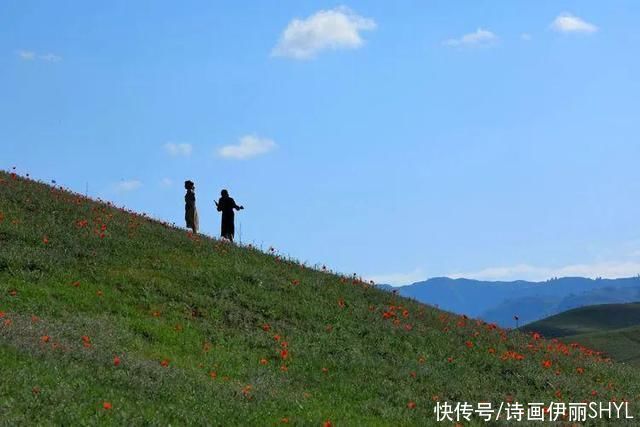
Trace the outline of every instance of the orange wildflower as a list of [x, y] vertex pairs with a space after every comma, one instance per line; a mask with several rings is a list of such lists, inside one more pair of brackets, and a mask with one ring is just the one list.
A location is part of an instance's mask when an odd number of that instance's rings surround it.
[[413, 401], [409, 401], [407, 404], [407, 408], [412, 409], [414, 409], [416, 407], [416, 403]]

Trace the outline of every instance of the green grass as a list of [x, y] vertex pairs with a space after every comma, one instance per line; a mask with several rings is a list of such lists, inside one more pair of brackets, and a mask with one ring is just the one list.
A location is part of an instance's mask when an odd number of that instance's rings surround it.
[[[442, 311], [379, 290], [362, 281], [307, 267], [271, 252], [233, 245], [202, 236], [194, 237], [183, 230], [57, 189], [0, 171], [0, 424], [17, 425], [50, 424], [146, 424], [277, 425], [285, 418], [293, 425], [320, 425], [329, 420], [335, 425], [432, 425], [434, 401], [502, 402], [508, 399], [523, 402], [630, 400], [635, 415], [640, 394], [640, 371], [610, 362], [585, 348], [540, 339]], [[551, 361], [552, 368], [544, 368], [543, 361]]]
[[538, 331], [548, 337], [562, 338], [565, 342], [575, 342], [604, 352], [617, 361], [640, 367], [640, 303], [631, 303], [627, 304], [606, 304], [583, 307], [567, 311], [530, 324], [523, 327], [523, 331]]

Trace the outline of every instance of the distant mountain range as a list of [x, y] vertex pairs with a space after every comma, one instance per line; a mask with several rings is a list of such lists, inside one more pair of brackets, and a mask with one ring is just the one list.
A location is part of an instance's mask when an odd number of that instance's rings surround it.
[[632, 303], [630, 304], [609, 304], [589, 306], [570, 310], [527, 325], [520, 329], [525, 332], [538, 332], [547, 338], [560, 338], [566, 343], [576, 342], [592, 349], [602, 351], [617, 361], [640, 367], [640, 303]]
[[464, 279], [434, 278], [406, 286], [396, 287], [380, 284], [381, 288], [389, 290], [395, 289], [401, 295], [450, 311], [475, 317], [507, 327], [515, 327], [514, 315], [518, 317], [520, 326], [573, 308], [598, 304], [626, 303], [640, 301], [640, 276], [631, 278], [613, 279], [592, 279], [577, 277], [558, 278], [542, 282], [516, 281], [510, 282], [495, 282]]

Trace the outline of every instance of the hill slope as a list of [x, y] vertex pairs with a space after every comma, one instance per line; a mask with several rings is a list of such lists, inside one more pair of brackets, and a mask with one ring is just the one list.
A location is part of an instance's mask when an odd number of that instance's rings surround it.
[[588, 349], [544, 340], [445, 312], [379, 290], [357, 280], [311, 269], [279, 256], [196, 236], [147, 218], [0, 171], [0, 410], [5, 424], [57, 423], [66, 425], [104, 423], [136, 425], [151, 424], [179, 424], [272, 425], [280, 422], [319, 425], [328, 420], [337, 425], [424, 425], [432, 422], [434, 401], [502, 402], [507, 399], [523, 402], [592, 400], [631, 399], [634, 414], [640, 391], [640, 372], [607, 361]]
[[640, 367], [640, 303], [631, 303], [629, 304], [606, 304], [574, 309], [525, 326], [521, 330], [526, 331], [538, 331], [548, 337], [561, 338], [565, 341], [578, 343], [605, 352], [617, 361], [628, 363]]

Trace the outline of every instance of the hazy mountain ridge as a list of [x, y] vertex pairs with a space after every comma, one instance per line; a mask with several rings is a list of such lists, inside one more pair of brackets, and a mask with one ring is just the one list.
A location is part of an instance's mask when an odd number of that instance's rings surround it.
[[628, 303], [640, 300], [640, 276], [630, 278], [612, 279], [593, 279], [578, 277], [570, 277], [554, 279], [542, 282], [518, 281], [507, 282], [501, 281], [485, 281], [466, 279], [454, 279], [441, 277], [394, 288], [387, 285], [379, 285], [384, 289], [395, 289], [401, 295], [454, 312], [476, 317], [508, 327], [515, 326], [514, 316], [518, 316], [520, 326], [573, 308], [604, 303]]

